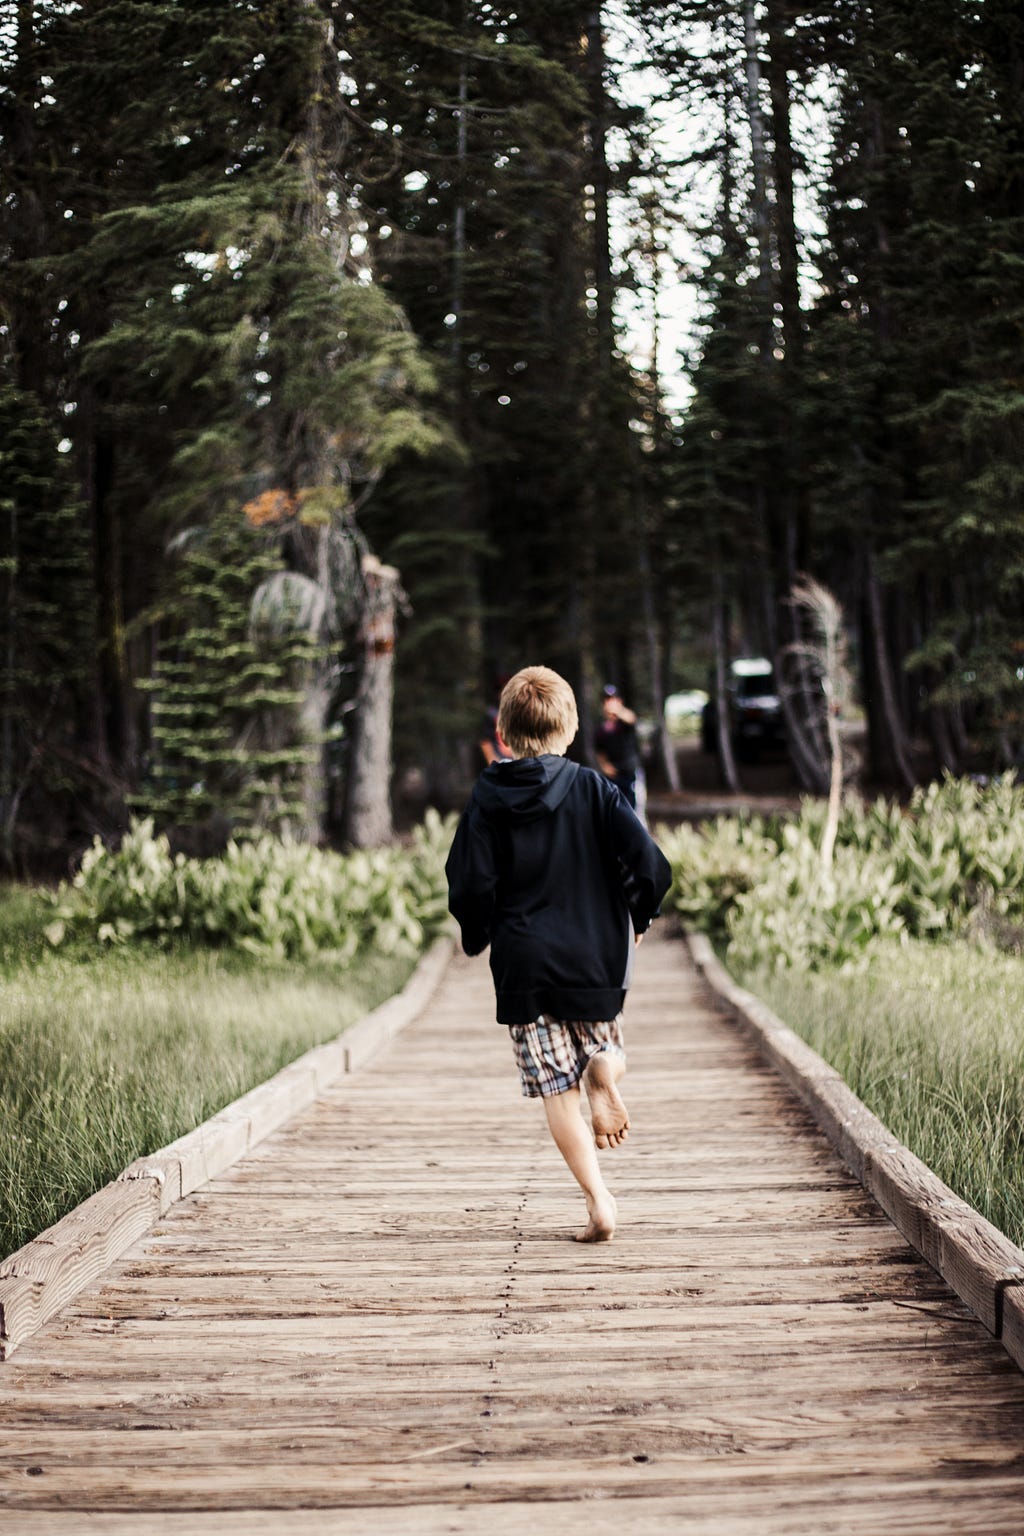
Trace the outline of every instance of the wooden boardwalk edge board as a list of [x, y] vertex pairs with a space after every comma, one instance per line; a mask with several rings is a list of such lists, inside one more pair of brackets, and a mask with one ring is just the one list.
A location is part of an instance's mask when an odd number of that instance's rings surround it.
[[798, 1095], [845, 1162], [905, 1238], [944, 1279], [1006, 1349], [1016, 1364], [1024, 1370], [1024, 1252], [945, 1184], [874, 1116], [834, 1069], [754, 995], [739, 987], [719, 960], [705, 934], [686, 935], [692, 959], [714, 993], [725, 1002], [763, 1054]]
[[327, 1087], [366, 1064], [384, 1045], [425, 1010], [438, 987], [452, 953], [453, 938], [442, 935], [426, 952], [403, 989], [333, 1040], [311, 1050], [177, 1140], [128, 1166], [115, 1180], [92, 1195], [61, 1220], [0, 1263], [0, 1361], [8, 1359], [13, 1351], [142, 1237], [173, 1204], [230, 1167], [266, 1137], [311, 1104]]

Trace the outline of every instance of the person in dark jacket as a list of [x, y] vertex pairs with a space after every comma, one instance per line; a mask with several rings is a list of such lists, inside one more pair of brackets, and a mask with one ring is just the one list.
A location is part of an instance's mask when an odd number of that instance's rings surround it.
[[636, 725], [637, 717], [634, 711], [627, 708], [616, 685], [608, 683], [603, 690], [602, 703], [602, 719], [597, 729], [595, 752], [598, 768], [607, 778], [611, 778], [632, 807], [637, 807], [636, 783], [640, 763]]
[[[513, 759], [492, 764], [482, 772], [457, 829], [447, 864], [450, 909], [460, 925], [464, 952], [474, 956], [489, 946], [499, 1022], [509, 1027], [524, 1096], [542, 1098], [552, 1137], [587, 1198], [588, 1222], [578, 1241], [609, 1240], [615, 1230], [616, 1206], [601, 1174], [596, 1149], [619, 1146], [629, 1134], [629, 1117], [617, 1086], [626, 1065], [620, 1016], [631, 977], [633, 949], [658, 913], [671, 879], [669, 864], [613, 782], [563, 757], [579, 726], [576, 702], [569, 684], [547, 667], [528, 667], [506, 684], [499, 704], [498, 729]], [[580, 1083], [586, 1088], [593, 1135], [588, 1132], [581, 1114]]]

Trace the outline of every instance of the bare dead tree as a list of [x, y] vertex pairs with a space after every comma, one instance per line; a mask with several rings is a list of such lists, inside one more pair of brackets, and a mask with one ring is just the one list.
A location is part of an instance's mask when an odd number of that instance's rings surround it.
[[853, 753], [844, 747], [840, 722], [852, 694], [853, 680], [848, 664], [848, 643], [843, 609], [831, 591], [807, 575], [800, 575], [791, 588], [789, 602], [803, 614], [810, 637], [785, 647], [783, 654], [789, 664], [781, 686], [801, 695], [809, 712], [817, 706], [823, 725], [822, 736], [827, 745], [828, 805], [820, 852], [822, 870], [827, 873], [831, 869], [841, 810], [844, 782], [857, 764]]

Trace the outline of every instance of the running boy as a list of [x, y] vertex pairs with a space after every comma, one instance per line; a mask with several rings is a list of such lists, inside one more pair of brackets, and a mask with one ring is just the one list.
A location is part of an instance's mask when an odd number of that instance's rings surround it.
[[[586, 1197], [589, 1222], [577, 1236], [581, 1242], [611, 1239], [616, 1223], [616, 1202], [604, 1183], [595, 1148], [618, 1147], [628, 1136], [629, 1118], [616, 1084], [626, 1068], [620, 1015], [631, 976], [633, 948], [658, 912], [671, 880], [669, 864], [617, 789], [598, 773], [563, 757], [578, 728], [577, 704], [569, 684], [547, 667], [528, 667], [511, 678], [501, 693], [497, 728], [513, 759], [492, 764], [481, 773], [457, 830], [447, 864], [450, 909], [461, 926], [464, 952], [474, 956], [491, 944], [490, 962], [496, 990], [498, 1022], [509, 1026], [524, 1096], [542, 1098], [551, 1135]], [[580, 1082], [586, 1087], [593, 1137], [581, 1116]]]

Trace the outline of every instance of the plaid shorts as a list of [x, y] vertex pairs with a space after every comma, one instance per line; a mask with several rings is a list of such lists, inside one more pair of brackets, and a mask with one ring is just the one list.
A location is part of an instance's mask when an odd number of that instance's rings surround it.
[[546, 1097], [562, 1094], [578, 1084], [591, 1057], [606, 1051], [615, 1053], [625, 1060], [621, 1015], [608, 1022], [578, 1022], [558, 1021], [543, 1015], [531, 1024], [508, 1026], [519, 1071], [523, 1095], [527, 1097]]

